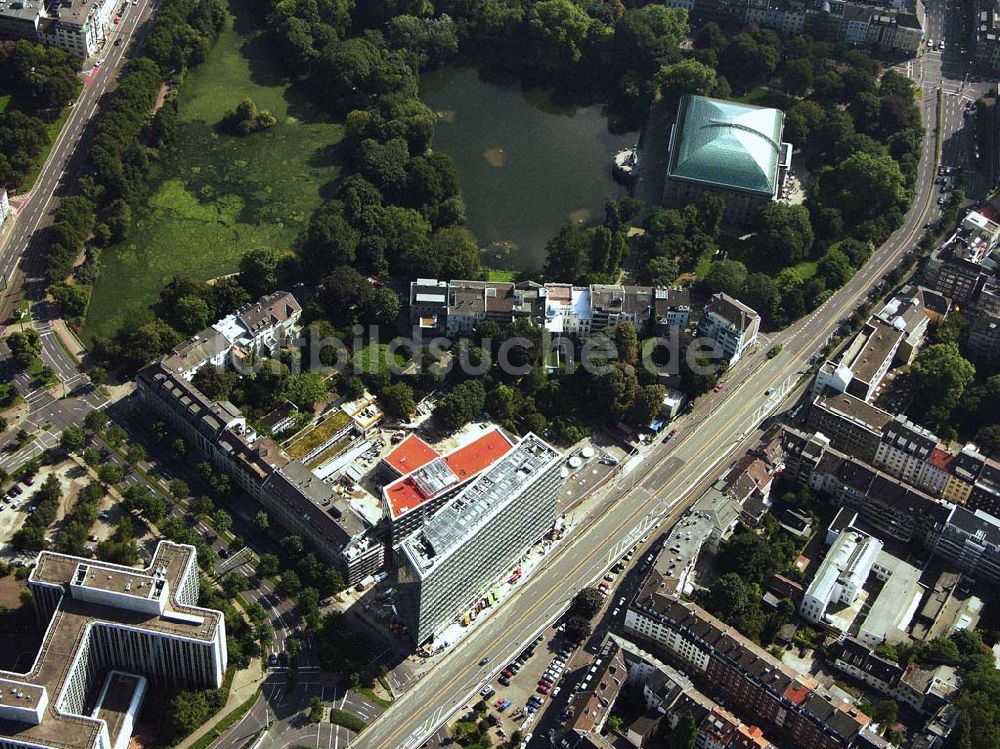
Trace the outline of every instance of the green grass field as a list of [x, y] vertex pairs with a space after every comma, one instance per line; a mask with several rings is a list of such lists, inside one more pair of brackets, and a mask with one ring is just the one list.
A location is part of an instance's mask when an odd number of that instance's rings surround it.
[[[104, 271], [93, 292], [84, 329], [85, 339], [114, 333], [123, 321], [149, 318], [149, 305], [157, 300], [160, 289], [175, 275], [209, 278], [235, 271], [242, 255], [257, 247], [289, 248], [322, 201], [321, 190], [338, 176], [336, 147], [342, 136], [341, 125], [317, 121], [288, 103], [288, 85], [261, 72], [277, 69], [267, 50], [237, 22], [225, 30], [203, 64], [187, 75], [178, 101], [181, 124], [176, 142], [155, 171], [147, 205], [133, 207], [134, 226], [122, 243], [103, 253]], [[272, 111], [279, 124], [268, 130], [242, 139], [218, 132], [217, 123], [247, 95], [261, 108]]]
[[10, 94], [0, 94], [0, 113], [5, 112], [8, 107], [12, 97]]
[[487, 269], [488, 276], [487, 280], [491, 282], [504, 283], [509, 283], [514, 281], [517, 275], [516, 271], [510, 270]]

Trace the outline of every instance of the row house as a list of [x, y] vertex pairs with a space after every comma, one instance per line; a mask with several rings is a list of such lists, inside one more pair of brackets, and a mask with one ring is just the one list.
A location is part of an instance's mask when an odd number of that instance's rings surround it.
[[456, 280], [448, 282], [435, 279], [418, 279], [410, 283], [410, 323], [423, 334], [465, 335], [488, 319], [504, 325], [525, 317], [554, 335], [584, 335], [626, 322], [639, 329], [648, 322], [653, 323], [658, 334], [685, 330], [690, 319], [690, 293], [684, 289], [598, 284], [583, 287], [560, 283], [540, 284], [530, 281], [516, 283]]
[[786, 428], [787, 458], [792, 475], [812, 488], [829, 496], [835, 504], [855, 510], [865, 521], [886, 534], [904, 541], [925, 541], [931, 528], [947, 518], [951, 505], [913, 487], [859, 459], [835, 449], [825, 435], [817, 433], [810, 437]]

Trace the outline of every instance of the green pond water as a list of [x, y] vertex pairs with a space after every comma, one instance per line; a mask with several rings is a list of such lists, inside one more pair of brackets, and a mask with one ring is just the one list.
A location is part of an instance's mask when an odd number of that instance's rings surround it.
[[475, 69], [443, 68], [422, 78], [421, 98], [440, 115], [433, 147], [450, 155], [457, 165], [469, 224], [485, 251], [483, 261], [488, 267], [523, 270], [542, 267], [545, 244], [567, 220], [585, 223], [602, 219], [605, 199], [625, 192], [611, 177], [611, 161], [615, 152], [636, 142], [638, 133], [612, 134], [599, 105], [585, 107], [559, 106], [545, 91], [503, 86], [483, 81]]

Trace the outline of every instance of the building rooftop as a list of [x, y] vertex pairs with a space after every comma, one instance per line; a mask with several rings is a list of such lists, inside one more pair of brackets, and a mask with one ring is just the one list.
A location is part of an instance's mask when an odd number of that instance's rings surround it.
[[893, 572], [876, 596], [873, 604], [869, 598], [870, 607], [867, 615], [861, 625], [861, 630], [871, 637], [884, 639], [894, 645], [908, 638], [905, 629], [915, 613], [925, 589], [919, 585], [921, 570], [882, 550], [876, 560], [876, 564]]
[[494, 428], [442, 457], [436, 457], [426, 463], [386, 486], [382, 491], [391, 519], [395, 519], [438, 496], [447, 489], [469, 480], [497, 461], [512, 448], [513, 444], [499, 428]]
[[[91, 626], [105, 625], [141, 629], [211, 643], [222, 618], [220, 612], [179, 603], [177, 594], [195, 561], [194, 547], [160, 541], [148, 568], [141, 570], [50, 552], [41, 552], [29, 577], [29, 582], [60, 589], [62, 598], [49, 623], [36, 659], [26, 674], [0, 671], [0, 689], [8, 693], [7, 684], [14, 683], [31, 699], [37, 699], [43, 688], [48, 696], [48, 704], [38, 725], [0, 719], [0, 739], [16, 736], [19, 742], [63, 749], [88, 749], [94, 745], [101, 723], [96, 719], [65, 713], [58, 709], [65, 681], [79, 653], [84, 637]], [[155, 578], [164, 581], [169, 591], [162, 613], [151, 613], [131, 607], [114, 606], [81, 599], [71, 583], [82, 565], [94, 571], [95, 578], [109, 574], [119, 583], [132, 574], [136, 580]]]
[[422, 467], [439, 456], [438, 452], [416, 434], [410, 434], [382, 459], [399, 474], [404, 475]]
[[668, 167], [668, 177], [721, 186], [742, 191], [771, 196], [776, 192], [784, 114], [778, 110], [699, 96], [686, 96], [681, 99]]
[[755, 320], [759, 318], [758, 314], [751, 308], [738, 300], [721, 292], [714, 295], [704, 311], [705, 314], [712, 314], [728, 322], [734, 327], [742, 332], [750, 328]]
[[557, 451], [534, 434], [529, 433], [440, 508], [420, 531], [402, 543], [402, 547], [417, 573], [423, 578], [467, 540], [475, 535], [481, 527], [532, 484], [548, 466], [562, 457]]
[[856, 355], [849, 363], [854, 377], [867, 383], [871, 382], [885, 364], [887, 360], [892, 359], [905, 333], [879, 321], [875, 321], [865, 326], [864, 330], [859, 334], [859, 338], [863, 343]]
[[865, 427], [871, 431], [880, 433], [894, 419], [891, 414], [861, 399], [845, 393], [839, 393], [831, 396], [818, 396], [814, 401], [813, 407], [839, 416], [854, 423]]
[[603, 725], [628, 677], [628, 671], [623, 652], [614, 640], [608, 640], [602, 647], [583, 680], [584, 687], [570, 698], [569, 704], [574, 711], [574, 717], [566, 729], [584, 733], [588, 733]]

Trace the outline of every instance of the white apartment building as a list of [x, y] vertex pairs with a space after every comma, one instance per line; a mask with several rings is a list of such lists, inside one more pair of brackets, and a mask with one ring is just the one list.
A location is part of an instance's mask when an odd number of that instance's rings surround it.
[[280, 291], [264, 296], [253, 304], [249, 304], [224, 317], [173, 350], [163, 361], [166, 367], [187, 381], [191, 380], [197, 370], [206, 365], [222, 368], [234, 358], [244, 358], [272, 354], [292, 333], [301, 318], [302, 307], [291, 293]]
[[728, 364], [733, 366], [756, 343], [760, 324], [760, 317], [755, 311], [735, 298], [721, 292], [714, 295], [704, 310], [698, 328], [697, 336], [712, 338], [718, 343]]
[[800, 616], [813, 623], [822, 622], [828, 606], [834, 603], [848, 605], [856, 601], [870, 573], [883, 546], [881, 541], [853, 528], [842, 531], [830, 549], [805, 593], [799, 609]]
[[[143, 570], [50, 552], [41, 552], [28, 579], [38, 620], [47, 627], [38, 655], [26, 674], [0, 671], [0, 745], [6, 749], [40, 749], [119, 749], [128, 744], [132, 724], [146, 690], [146, 681], [161, 687], [219, 688], [227, 665], [225, 623], [221, 612], [197, 607], [199, 581], [194, 547], [163, 541], [158, 545], [149, 567]], [[106, 700], [111, 689], [116, 693], [116, 700]], [[97, 704], [87, 715], [86, 705]]]
[[413, 639], [419, 644], [427, 642], [473, 605], [496, 580], [515, 566], [527, 550], [551, 529], [555, 520], [560, 478], [561, 454], [530, 432], [460, 492], [436, 511], [425, 525], [400, 545], [399, 591]]

